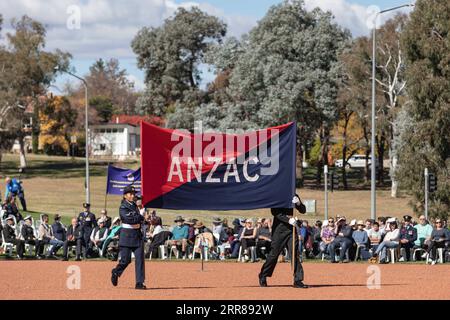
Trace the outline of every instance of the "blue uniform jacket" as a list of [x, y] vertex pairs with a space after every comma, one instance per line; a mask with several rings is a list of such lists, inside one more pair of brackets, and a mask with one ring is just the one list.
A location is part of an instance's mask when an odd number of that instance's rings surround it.
[[[145, 218], [140, 214], [139, 209], [134, 202], [130, 202], [124, 199], [121, 203], [119, 210], [120, 218], [122, 223], [132, 225], [138, 224], [142, 224]], [[143, 242], [143, 237], [141, 229], [142, 228], [134, 229], [121, 228], [119, 238], [119, 246], [124, 247], [128, 247], [135, 248], [141, 246]]]

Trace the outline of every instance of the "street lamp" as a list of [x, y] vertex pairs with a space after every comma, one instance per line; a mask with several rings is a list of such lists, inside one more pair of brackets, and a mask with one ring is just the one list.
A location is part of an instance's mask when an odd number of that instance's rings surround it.
[[376, 172], [375, 149], [376, 121], [376, 116], [375, 105], [376, 103], [375, 90], [376, 54], [376, 23], [379, 15], [387, 12], [396, 10], [405, 7], [413, 7], [415, 4], [406, 4], [379, 11], [375, 16], [373, 27], [373, 37], [372, 70], [372, 115], [371, 152], [371, 219], [376, 219]]
[[89, 163], [89, 139], [88, 116], [88, 111], [89, 107], [88, 102], [88, 88], [86, 80], [68, 71], [60, 69], [57, 65], [57, 67], [55, 67], [55, 71], [60, 71], [68, 74], [82, 81], [85, 91], [85, 158], [86, 174], [85, 183], [86, 199], [86, 203], [90, 203], [90, 186]]

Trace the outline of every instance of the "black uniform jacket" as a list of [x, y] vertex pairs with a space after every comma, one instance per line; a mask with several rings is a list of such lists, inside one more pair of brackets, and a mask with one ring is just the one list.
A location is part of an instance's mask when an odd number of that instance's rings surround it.
[[[272, 235], [279, 227], [283, 229], [292, 230], [292, 226], [289, 223], [289, 219], [293, 216], [294, 208], [272, 208], [271, 213], [274, 217], [274, 219], [272, 227]], [[301, 213], [306, 213], [306, 208], [304, 204], [300, 201], [299, 203], [295, 204], [295, 208]]]
[[[120, 218], [123, 224], [133, 225], [142, 224], [145, 218], [140, 214], [139, 209], [134, 202], [130, 202], [124, 199], [121, 203], [119, 210]], [[142, 245], [143, 241], [143, 235], [140, 227], [137, 229], [129, 229], [124, 227], [120, 229], [119, 242], [119, 246], [124, 247], [136, 248]]]

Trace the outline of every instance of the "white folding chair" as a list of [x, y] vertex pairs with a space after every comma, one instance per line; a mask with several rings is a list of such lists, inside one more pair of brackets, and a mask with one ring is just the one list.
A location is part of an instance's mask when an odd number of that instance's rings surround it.
[[2, 247], [4, 252], [8, 254], [10, 256], [12, 256], [13, 248], [14, 248], [14, 244], [12, 243], [7, 243], [5, 240], [3, 232], [1, 232], [2, 239], [2, 243], [1, 247]]

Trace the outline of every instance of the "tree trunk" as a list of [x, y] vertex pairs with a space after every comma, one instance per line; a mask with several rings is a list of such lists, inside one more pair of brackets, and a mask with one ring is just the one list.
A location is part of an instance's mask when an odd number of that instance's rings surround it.
[[389, 173], [391, 180], [391, 197], [396, 198], [397, 198], [398, 194], [397, 192], [398, 188], [398, 180], [396, 176], [397, 172], [398, 157], [398, 153], [397, 146], [395, 141], [397, 134], [397, 127], [395, 121], [394, 122], [391, 127], [391, 132], [389, 150]]
[[398, 181], [395, 175], [396, 175], [397, 166], [398, 158], [395, 154], [391, 159], [390, 162], [391, 178], [391, 183], [392, 181], [391, 188], [391, 197], [396, 198], [397, 198], [398, 194]]
[[25, 146], [24, 137], [22, 136], [21, 135], [18, 139], [20, 147], [20, 168], [21, 172], [25, 171], [25, 170], [27, 167], [26, 155], [25, 150]]
[[365, 125], [363, 125], [363, 130], [364, 138], [366, 142], [365, 157], [364, 177], [364, 183], [367, 184], [369, 183], [370, 179], [369, 161], [369, 157], [371, 152], [368, 134], [367, 129]]
[[297, 143], [297, 158], [298, 160], [297, 165], [299, 162], [298, 170], [298, 174], [296, 183], [296, 185], [298, 180], [298, 187], [300, 187], [300, 188], [304, 186], [303, 167], [302, 165], [303, 163], [303, 150], [301, 142], [299, 143]]
[[[384, 171], [383, 162], [385, 150], [385, 142], [386, 142], [385, 138], [383, 134], [382, 133], [378, 140], [377, 141], [378, 161], [379, 165], [377, 170], [378, 174], [378, 183], [381, 185], [385, 184], [384, 183]], [[375, 165], [377, 164], [372, 164]]]

